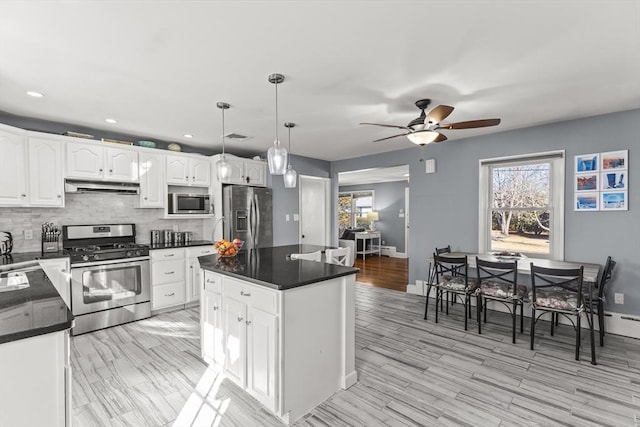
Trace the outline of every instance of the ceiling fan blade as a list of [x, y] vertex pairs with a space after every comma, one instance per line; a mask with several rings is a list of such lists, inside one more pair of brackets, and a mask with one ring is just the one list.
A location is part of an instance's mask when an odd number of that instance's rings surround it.
[[493, 119], [475, 120], [454, 123], [442, 124], [438, 126], [438, 129], [466, 129], [486, 127], [493, 126], [500, 124], [501, 120], [502, 119], [497, 118]]
[[401, 129], [412, 130], [412, 129], [405, 126], [393, 125], [384, 124], [374, 123], [368, 123], [364, 122], [366, 123], [360, 123], [360, 125], [371, 125], [385, 127], [396, 128]]
[[439, 133], [438, 137], [432, 142], [437, 143], [445, 141], [448, 139], [444, 134], [440, 133]]
[[409, 133], [401, 134], [399, 134], [383, 138], [372, 141], [373, 143], [378, 142], [394, 138], [401, 136], [404, 136], [409, 134], [410, 132]]
[[454, 107], [446, 105], [439, 105], [433, 109], [429, 112], [425, 121], [425, 125], [427, 122], [435, 123], [439, 123], [447, 117], [454, 111]]

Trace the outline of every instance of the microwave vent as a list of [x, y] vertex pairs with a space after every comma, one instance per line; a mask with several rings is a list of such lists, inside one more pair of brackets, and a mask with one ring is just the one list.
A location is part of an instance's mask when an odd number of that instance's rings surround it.
[[226, 138], [230, 140], [237, 141], [246, 141], [250, 139], [251, 139], [251, 137], [237, 133], [233, 132], [226, 134], [225, 137]]

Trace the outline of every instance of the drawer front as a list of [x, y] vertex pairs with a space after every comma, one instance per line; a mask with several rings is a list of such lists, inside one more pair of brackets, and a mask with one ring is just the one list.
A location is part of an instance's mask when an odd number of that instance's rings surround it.
[[208, 255], [214, 254], [216, 251], [213, 245], [206, 245], [208, 246], [204, 246], [192, 247], [187, 249], [188, 253], [188, 257], [190, 258]]
[[152, 309], [158, 309], [186, 303], [185, 302], [185, 287], [183, 281], [178, 283], [173, 283], [162, 285], [152, 287]]
[[269, 313], [279, 314], [278, 297], [277, 292], [266, 289], [257, 285], [253, 285], [226, 277], [223, 283], [222, 292], [224, 296], [228, 296], [251, 306], [259, 308]]
[[172, 249], [152, 250], [150, 252], [150, 258], [153, 260], [167, 260], [180, 259], [184, 259], [185, 255], [184, 253], [184, 249], [180, 248], [176, 249]]
[[223, 280], [222, 276], [212, 272], [205, 270], [204, 273], [204, 289], [207, 291], [212, 291], [218, 293], [222, 293], [222, 284]]
[[176, 261], [152, 262], [152, 286], [160, 285], [175, 282], [182, 282], [184, 285], [185, 277], [185, 260], [174, 260]]

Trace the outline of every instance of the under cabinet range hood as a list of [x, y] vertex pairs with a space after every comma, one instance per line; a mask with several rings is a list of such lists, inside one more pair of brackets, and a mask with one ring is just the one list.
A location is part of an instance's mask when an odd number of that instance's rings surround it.
[[65, 180], [65, 193], [110, 193], [138, 195], [140, 188], [138, 183], [118, 183], [116, 182], [110, 183], [91, 181], [69, 180]]

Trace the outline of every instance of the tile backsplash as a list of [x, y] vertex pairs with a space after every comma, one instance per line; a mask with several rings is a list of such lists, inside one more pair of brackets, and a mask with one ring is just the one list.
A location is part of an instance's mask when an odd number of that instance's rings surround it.
[[[0, 231], [7, 231], [12, 233], [14, 242], [13, 253], [41, 251], [41, 225], [45, 222], [51, 222], [61, 227], [65, 225], [113, 223], [132, 223], [136, 224], [137, 243], [150, 243], [150, 229], [171, 229], [175, 224], [179, 231], [193, 231], [193, 240], [207, 240], [211, 238], [210, 231], [213, 224], [212, 220], [206, 219], [163, 219], [164, 209], [136, 209], [133, 204], [137, 196], [115, 194], [81, 193], [70, 193], [65, 195], [65, 208], [16, 208], [0, 207]], [[24, 240], [24, 230], [32, 230], [33, 239]]]

